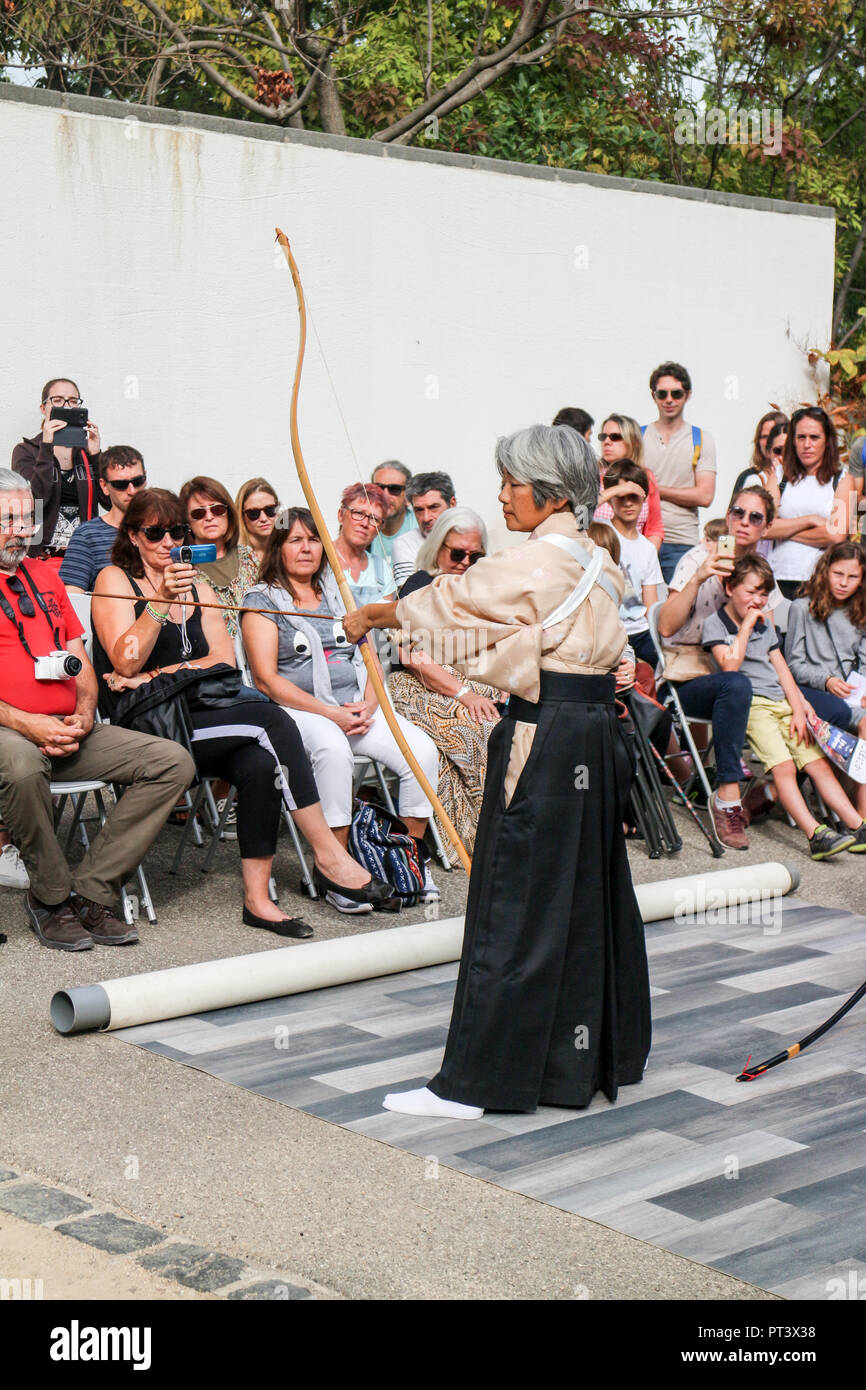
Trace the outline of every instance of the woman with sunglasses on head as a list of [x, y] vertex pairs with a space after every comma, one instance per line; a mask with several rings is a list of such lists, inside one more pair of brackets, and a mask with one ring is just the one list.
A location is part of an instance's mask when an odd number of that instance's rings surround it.
[[[611, 523], [614, 516], [610, 498], [621, 495], [621, 485], [617, 484], [606, 490], [604, 483], [606, 469], [613, 464], [627, 459], [644, 470], [647, 478], [649, 490], [637, 519], [637, 529], [658, 551], [665, 537], [657, 482], [653, 473], [643, 465], [643, 437], [638, 422], [631, 417], [619, 414], [606, 416], [598, 434], [598, 440], [601, 446], [600, 475], [602, 489], [593, 520]], [[558, 416], [554, 423], [562, 423]]]
[[338, 530], [335, 540], [335, 548], [342, 563], [345, 577], [358, 606], [368, 602], [389, 601], [396, 598], [396, 589], [391, 567], [379, 552], [367, 549], [379, 531], [388, 508], [386, 495], [378, 485], [356, 483], [344, 489], [338, 514]]
[[240, 543], [247, 546], [261, 560], [267, 539], [274, 527], [275, 521], [280, 509], [277, 493], [264, 478], [258, 477], [249, 480], [242, 485], [235, 500], [235, 507], [238, 518]]
[[[227, 605], [241, 605], [244, 594], [258, 579], [259, 558], [251, 548], [239, 542], [239, 522], [235, 505], [224, 485], [211, 477], [200, 475], [187, 481], [180, 490], [180, 501], [195, 544], [213, 544], [216, 549], [216, 560], [196, 566], [196, 577], [214, 590], [216, 601]], [[228, 606], [222, 615], [230, 636], [234, 637], [238, 629], [238, 613]]]
[[[352, 815], [354, 756], [358, 754], [381, 762], [399, 776], [398, 810], [410, 833], [421, 841], [427, 828], [429, 804], [388, 727], [367, 674], [360, 650], [346, 638], [341, 622], [345, 609], [310, 512], [297, 506], [283, 513], [267, 544], [258, 585], [245, 596], [242, 629], [244, 645], [255, 685], [286, 710], [298, 727], [313, 766], [327, 822], [342, 845], [347, 845]], [[401, 717], [402, 731], [429, 780], [435, 785], [438, 774], [438, 754], [432, 740]], [[328, 901], [344, 913], [364, 910], [332, 889], [327, 892]], [[426, 902], [440, 896], [427, 867]]]
[[774, 542], [770, 560], [778, 586], [786, 599], [794, 599], [813, 573], [822, 550], [841, 537], [834, 535], [829, 525], [833, 510], [835, 490], [840, 478], [839, 455], [836, 433], [830, 418], [821, 407], [798, 408], [792, 415], [782, 462], [781, 498], [776, 517], [765, 535]]
[[[500, 716], [497, 706], [505, 697], [489, 684], [467, 679], [452, 666], [438, 663], [425, 653], [401, 648], [388, 681], [395, 709], [432, 739], [439, 751], [438, 795], [468, 852], [472, 854], [483, 795], [488, 739]], [[461, 576], [487, 553], [488, 539], [485, 524], [478, 514], [466, 507], [452, 507], [438, 517], [417, 554], [417, 569], [400, 589], [401, 598], [426, 586], [440, 575]], [[460, 862], [443, 829], [442, 839], [452, 864]]]
[[[174, 494], [160, 488], [138, 492], [120, 525], [111, 564], [99, 574], [92, 604], [94, 640], [93, 663], [100, 678], [100, 710], [111, 719], [122, 693], [158, 676], [187, 666], [201, 669], [221, 664], [235, 666], [233, 643], [217, 610], [191, 605], [217, 602], [208, 584], [198, 583], [194, 567], [171, 561], [171, 548], [189, 540], [182, 505]], [[243, 922], [283, 936], [309, 938], [313, 929], [301, 919], [285, 918], [268, 893], [283, 803], [312, 847], [318, 881], [364, 903], [382, 901], [382, 887], [340, 845], [325, 823], [312, 771], [296, 725], [270, 702], [242, 698], [221, 708], [191, 710], [194, 758], [200, 774], [226, 778], [237, 790], [237, 827], [244, 891]]]
[[41, 432], [31, 438], [25, 437], [13, 450], [11, 467], [29, 482], [38, 507], [41, 506], [42, 535], [30, 545], [30, 554], [59, 564], [70, 538], [81, 523], [96, 517], [102, 498], [97, 480], [101, 445], [98, 426], [91, 420], [86, 425], [86, 446], [76, 448], [54, 444], [55, 435], [67, 425], [64, 419], [51, 419], [53, 409], [79, 408], [84, 405], [78, 387], [71, 379], [58, 378], [47, 381], [42, 390], [40, 412], [43, 418]]

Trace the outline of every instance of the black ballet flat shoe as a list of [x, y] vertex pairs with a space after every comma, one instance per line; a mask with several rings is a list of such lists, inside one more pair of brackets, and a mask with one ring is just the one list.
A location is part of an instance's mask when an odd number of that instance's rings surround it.
[[306, 939], [313, 936], [314, 930], [307, 922], [300, 918], [284, 918], [278, 921], [260, 918], [244, 906], [242, 915], [242, 919], [245, 925], [270, 931], [279, 936]]
[[393, 896], [393, 888], [388, 884], [378, 882], [372, 879], [368, 884], [361, 888], [356, 889], [347, 887], [334, 882], [329, 879], [314, 864], [313, 869], [313, 878], [317, 890], [323, 894], [330, 892], [339, 894], [353, 902], [379, 904], [384, 902]]

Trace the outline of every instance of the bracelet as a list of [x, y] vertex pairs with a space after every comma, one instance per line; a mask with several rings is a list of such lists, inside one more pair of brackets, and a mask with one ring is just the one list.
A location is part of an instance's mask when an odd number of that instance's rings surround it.
[[468, 684], [464, 684], [452, 698], [458, 700], [467, 693], [471, 693], [471, 688]]
[[149, 600], [145, 606], [145, 611], [151, 618], [162, 626], [169, 622], [169, 615], [160, 613], [152, 607], [151, 603]]

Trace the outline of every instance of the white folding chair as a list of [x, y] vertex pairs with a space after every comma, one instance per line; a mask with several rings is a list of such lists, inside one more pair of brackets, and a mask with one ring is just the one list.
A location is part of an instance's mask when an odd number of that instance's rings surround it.
[[[660, 677], [657, 682], [659, 698], [671, 710], [675, 723], [686, 742], [691, 755], [696, 775], [706, 796], [709, 823], [714, 838], [724, 852], [724, 847], [719, 839], [712, 814], [712, 800], [713, 794], [702, 758], [691, 732], [691, 724], [700, 725], [709, 730], [708, 740], [702, 752], [705, 757], [712, 750], [712, 721], [687, 716], [682, 706], [675, 684]], [[648, 610], [647, 617], [650, 634], [663, 672], [666, 659], [665, 649], [658, 628], [658, 617], [663, 601], [659, 601]]]
[[[83, 780], [51, 780], [50, 793], [55, 800], [55, 822], [58, 826], [67, 802], [71, 801], [72, 823], [67, 834], [65, 849], [68, 854], [76, 829], [80, 829], [85, 846], [90, 846], [82, 814], [87, 795], [93, 794], [101, 827], [107, 819], [104, 797], [106, 791], [116, 799], [116, 795], [110, 783], [97, 779]], [[151, 924], [158, 921], [143, 868], [140, 864], [136, 870], [140, 892], [140, 901]], [[124, 886], [122, 892], [124, 918], [130, 926], [137, 920], [139, 900]]]

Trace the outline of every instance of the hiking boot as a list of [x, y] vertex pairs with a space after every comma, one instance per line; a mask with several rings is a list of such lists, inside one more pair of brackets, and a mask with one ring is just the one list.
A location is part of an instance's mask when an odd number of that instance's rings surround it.
[[857, 831], [848, 832], [854, 836], [853, 842], [847, 846], [848, 852], [855, 853], [862, 853], [866, 852], [866, 821], [863, 821]]
[[70, 898], [73, 910], [94, 941], [100, 944], [117, 945], [138, 943], [139, 938], [136, 928], [119, 919], [111, 909], [73, 892]]
[[713, 795], [711, 806], [712, 819], [719, 841], [725, 846], [740, 850], [748, 850], [749, 842], [745, 834], [745, 816], [741, 803], [721, 806]]
[[45, 947], [69, 951], [92, 949], [94, 942], [88, 931], [84, 928], [69, 899], [53, 906], [42, 904], [29, 890], [24, 898], [30, 926]]
[[813, 860], [822, 860], [848, 849], [855, 843], [856, 836], [853, 832], [840, 833], [833, 830], [825, 824], [819, 824], [809, 839], [810, 854]]

